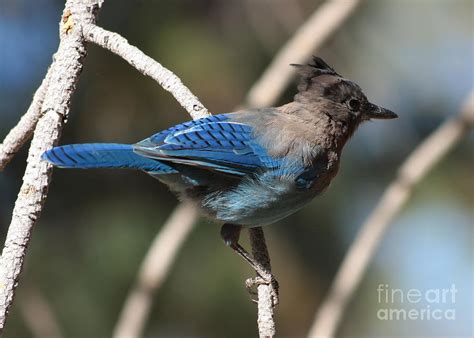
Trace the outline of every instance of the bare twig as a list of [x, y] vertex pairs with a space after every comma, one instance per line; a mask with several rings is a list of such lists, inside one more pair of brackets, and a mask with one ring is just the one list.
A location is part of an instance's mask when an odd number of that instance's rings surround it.
[[94, 43], [120, 56], [143, 74], [150, 77], [159, 83], [163, 88], [171, 93], [175, 98], [188, 112], [194, 119], [205, 117], [210, 115], [208, 111], [198, 99], [181, 81], [176, 75], [156, 61], [146, 55], [140, 50], [134, 46], [130, 45], [126, 39], [116, 33], [108, 31], [95, 25], [92, 24], [84, 26], [83, 31], [87, 41]]
[[[338, 28], [357, 6], [360, 0], [333, 0], [325, 3], [319, 8], [314, 13], [298, 30], [295, 34], [282, 48], [261, 76], [252, 87], [246, 97], [246, 105], [252, 107], [272, 106], [291, 80], [294, 71], [288, 65], [292, 63], [302, 63]], [[272, 294], [272, 285], [259, 285], [257, 289], [259, 302], [258, 307], [258, 319], [259, 333], [261, 337], [273, 337], [276, 331], [275, 327]], [[262, 228], [249, 229], [253, 255], [259, 258], [259, 262], [268, 267], [268, 271], [271, 275], [270, 260]]]
[[247, 97], [247, 102], [251, 102], [253, 107], [262, 107], [269, 106], [274, 103], [292, 77], [295, 72], [288, 65], [292, 63], [301, 63], [305, 61], [308, 56], [321, 46], [324, 41], [347, 19], [360, 2], [359, 0], [330, 0], [325, 3], [319, 8], [313, 14], [301, 27], [279, 52], [259, 80], [252, 87]]
[[[143, 328], [152, 304], [154, 293], [161, 286], [169, 272], [171, 265], [181, 246], [197, 219], [197, 210], [193, 205], [186, 203], [181, 203], [176, 209], [155, 238], [141, 265], [135, 284], [127, 298], [114, 331], [113, 337], [120, 338], [126, 338], [141, 337]], [[158, 265], [157, 262], [164, 262]]]
[[23, 183], [16, 201], [0, 261], [0, 335], [3, 330], [7, 316], [15, 294], [32, 230], [42, 210], [46, 198], [52, 170], [50, 165], [40, 159], [41, 154], [48, 149], [55, 145], [60, 136], [62, 128], [69, 112], [71, 98], [74, 92], [77, 80], [82, 69], [82, 64], [86, 51], [81, 29], [81, 24], [95, 22], [95, 15], [103, 2], [99, 0], [67, 0], [60, 27], [60, 44], [51, 68], [51, 78], [45, 96], [41, 111], [42, 116], [37, 124], [31, 144], [27, 161], [27, 165], [23, 179]]
[[[279, 55], [288, 55], [288, 48], [294, 48], [290, 56], [280, 57], [283, 61], [273, 62], [253, 87], [246, 99], [246, 106], [251, 107], [274, 104], [276, 100], [291, 80], [291, 76], [285, 76], [283, 81], [272, 90], [267, 92], [265, 88], [271, 87], [274, 79], [266, 74], [272, 69], [271, 73], [285, 73], [292, 62], [302, 62], [310, 56], [331, 34], [335, 29], [337, 25], [341, 25], [345, 19], [356, 5], [359, 0], [351, 0], [344, 4], [337, 0], [335, 5], [331, 2], [317, 10], [303, 27], [319, 26], [315, 28], [301, 28], [291, 40], [282, 48]], [[127, 332], [130, 337], [138, 337], [142, 331], [150, 307], [150, 300], [140, 297], [143, 304], [135, 305], [143, 310], [135, 313], [129, 309], [140, 298], [135, 296], [141, 291], [131, 289], [115, 329], [115, 337], [123, 337], [123, 332]], [[261, 285], [257, 289], [259, 296], [259, 315], [258, 320], [259, 332], [275, 332], [275, 325], [273, 317], [273, 304], [271, 294], [271, 286]], [[256, 247], [252, 244], [253, 253], [261, 259], [260, 263], [265, 266], [269, 258], [262, 229], [249, 232], [252, 243], [261, 243]], [[161, 265], [168, 267], [173, 264], [176, 255], [166, 255], [167, 259], [161, 258], [154, 260], [154, 273], [161, 270], [157, 268]], [[94, 26], [92, 37], [88, 37], [88, 40], [106, 48], [112, 49], [106, 46], [111, 42], [103, 41], [104, 37], [99, 38], [95, 31], [104, 32], [101, 28]], [[156, 248], [164, 242], [158, 239], [162, 236], [162, 231], [160, 231], [144, 259], [150, 262], [149, 254], [163, 249]], [[129, 54], [116, 45], [112, 51], [121, 56]], [[133, 47], [128, 45], [125, 39], [120, 37], [122, 44], [126, 44], [126, 49], [134, 52]], [[297, 43], [290, 41], [302, 41], [312, 46], [311, 48], [301, 47], [299, 42]], [[185, 217], [186, 210], [180, 207], [175, 213], [184, 214], [178, 217]], [[167, 275], [153, 279], [161, 284]], [[181, 243], [186, 239], [176, 236], [172, 239]], [[124, 57], [134, 67], [136, 61]], [[141, 56], [148, 62], [155, 63], [146, 56]], [[185, 237], [190, 232], [181, 232], [181, 236]], [[140, 284], [140, 277], [137, 277], [136, 286]], [[323, 19], [326, 15], [330, 15], [330, 20]], [[177, 222], [172, 224], [169, 219], [168, 224], [178, 226]], [[132, 323], [126, 330], [128, 320]], [[155, 293], [159, 285], [153, 287]], [[336, 26], [331, 20], [337, 20]], [[316, 14], [321, 10], [323, 14]], [[107, 37], [114, 33], [107, 33]], [[166, 225], [163, 229], [170, 229]], [[163, 66], [158, 64], [158, 69]], [[143, 73], [150, 76], [149, 72]]]
[[22, 290], [23, 294], [19, 302], [20, 310], [27, 325], [35, 338], [61, 338], [62, 336], [58, 323], [52, 310], [47, 301], [37, 288], [32, 287], [34, 286], [30, 286], [25, 289], [27, 290]]
[[[272, 284], [262, 284], [257, 286], [258, 302], [258, 314], [257, 321], [260, 338], [269, 337], [274, 337], [276, 332], [274, 316], [274, 292], [278, 292]], [[267, 248], [263, 230], [260, 226], [255, 228], [250, 228], [249, 231], [250, 241], [254, 258], [266, 269], [265, 273], [262, 277], [269, 281], [272, 277], [270, 259]]]
[[38, 121], [41, 116], [41, 108], [48, 86], [51, 71], [49, 69], [41, 84], [35, 93], [32, 101], [26, 113], [22, 117], [16, 126], [8, 133], [0, 147], [0, 171], [4, 169], [5, 167], [16, 154], [27, 140], [30, 138]]
[[413, 189], [428, 173], [462, 138], [474, 124], [474, 91], [472, 91], [463, 106], [459, 115], [446, 121], [419, 145], [408, 157], [400, 168], [396, 179], [388, 186], [378, 204], [362, 226], [356, 238], [349, 249], [338, 271], [327, 296], [316, 315], [308, 337], [333, 337], [346, 308], [355, 291], [360, 283], [369, 263], [390, 223], [400, 211], [411, 195]]
[[[246, 106], [261, 107], [273, 105], [291, 80], [293, 71], [288, 65], [292, 63], [302, 63], [338, 28], [357, 6], [360, 0], [331, 0], [321, 6], [301, 27], [289, 41], [285, 44], [257, 82], [251, 88], [246, 98]], [[258, 325], [260, 337], [273, 337], [276, 333], [273, 304], [273, 286], [263, 284], [258, 286]], [[254, 228], [249, 230], [252, 252], [262, 265], [266, 266], [271, 276], [270, 260], [262, 228]]]

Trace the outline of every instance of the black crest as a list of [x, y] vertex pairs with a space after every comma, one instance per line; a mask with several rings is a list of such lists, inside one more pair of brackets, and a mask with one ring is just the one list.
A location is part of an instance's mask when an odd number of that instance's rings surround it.
[[290, 65], [296, 67], [301, 77], [300, 86], [303, 87], [298, 89], [305, 90], [311, 85], [312, 79], [322, 75], [327, 75], [340, 76], [334, 69], [325, 62], [321, 57], [313, 56], [312, 60], [313, 61], [306, 65], [294, 64]]

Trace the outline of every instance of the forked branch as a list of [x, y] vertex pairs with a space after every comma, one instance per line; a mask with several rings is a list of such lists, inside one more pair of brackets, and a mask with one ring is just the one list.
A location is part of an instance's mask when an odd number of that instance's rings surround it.
[[[86, 53], [85, 44], [80, 27], [82, 23], [95, 23], [95, 16], [102, 5], [102, 1], [86, 0], [67, 0], [60, 26], [60, 44], [53, 63], [46, 78], [44, 88], [41, 86], [31, 110], [36, 114], [32, 122], [25, 122], [21, 124], [32, 126], [39, 112], [41, 116], [38, 121], [30, 147], [23, 182], [13, 212], [11, 221], [0, 260], [0, 336], [3, 330], [9, 310], [12, 304], [34, 225], [39, 217], [46, 199], [53, 167], [40, 159], [42, 153], [55, 145], [60, 137], [62, 128], [69, 114], [70, 104], [83, 64], [83, 60]], [[24, 141], [28, 138], [29, 131], [22, 131], [17, 139]]]

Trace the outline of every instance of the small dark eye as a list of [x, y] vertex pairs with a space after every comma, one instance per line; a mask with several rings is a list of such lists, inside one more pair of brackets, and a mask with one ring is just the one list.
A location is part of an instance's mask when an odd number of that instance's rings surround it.
[[359, 111], [361, 105], [359, 100], [355, 99], [351, 99], [348, 101], [348, 105], [351, 110], [357, 112], [355, 111]]

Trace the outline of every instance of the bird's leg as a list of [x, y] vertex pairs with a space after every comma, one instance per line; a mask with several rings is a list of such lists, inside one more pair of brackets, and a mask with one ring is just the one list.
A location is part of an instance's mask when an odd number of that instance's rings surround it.
[[273, 292], [273, 302], [274, 306], [278, 304], [278, 282], [270, 271], [258, 261], [238, 243], [242, 226], [228, 223], [225, 223], [221, 229], [221, 236], [227, 246], [231, 248], [251, 266], [256, 272], [258, 276], [254, 278], [247, 279], [245, 284], [248, 290], [253, 294], [256, 294], [250, 290], [255, 286], [263, 284], [272, 286]]

